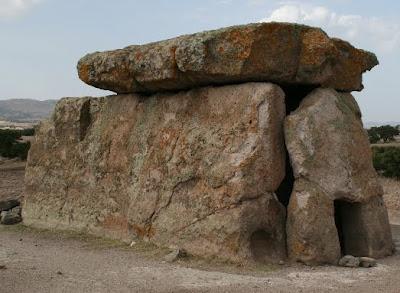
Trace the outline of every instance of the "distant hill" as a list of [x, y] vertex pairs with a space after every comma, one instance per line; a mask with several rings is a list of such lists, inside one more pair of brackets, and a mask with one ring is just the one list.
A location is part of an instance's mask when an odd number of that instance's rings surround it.
[[29, 99], [10, 99], [8, 100], [0, 100], [0, 120], [5, 120], [15, 122], [36, 122], [46, 118], [50, 116], [58, 100], [47, 100], [41, 101]]
[[376, 127], [380, 126], [387, 125], [395, 126], [400, 125], [400, 121], [392, 121], [380, 122], [366, 121], [363, 124], [365, 129], [366, 128]]

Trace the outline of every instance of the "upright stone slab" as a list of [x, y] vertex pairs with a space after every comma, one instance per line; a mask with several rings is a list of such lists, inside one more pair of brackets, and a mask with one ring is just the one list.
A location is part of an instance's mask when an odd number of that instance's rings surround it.
[[78, 66], [79, 77], [87, 84], [119, 93], [127, 93], [138, 92], [151, 93], [169, 90], [179, 90], [208, 85], [236, 83], [254, 81], [267, 81], [284, 85], [295, 84], [330, 87], [343, 91], [362, 90], [362, 73], [374, 67], [378, 62], [374, 54], [355, 48], [348, 43], [339, 39], [329, 38], [327, 34], [320, 29], [297, 24], [283, 23], [259, 23], [226, 28], [183, 36], [168, 40], [142, 45], [135, 45], [118, 50], [88, 54], [79, 61]]
[[392, 239], [385, 205], [381, 198], [382, 190], [373, 167], [370, 147], [367, 136], [362, 125], [360, 111], [356, 102], [350, 94], [339, 93], [332, 89], [318, 88], [303, 99], [298, 109], [289, 115], [285, 121], [285, 139], [296, 181], [288, 208], [287, 232], [289, 257], [307, 263], [336, 263], [340, 256], [340, 242], [342, 246], [342, 253], [375, 257], [380, 257], [392, 254]]
[[207, 257], [217, 257], [234, 261], [252, 260], [265, 261], [277, 261], [285, 257], [285, 210], [274, 194], [285, 174], [285, 154], [283, 138], [283, 122], [285, 114], [284, 94], [278, 86], [264, 82], [218, 87], [209, 87], [173, 94], [159, 94], [151, 96], [121, 95], [99, 98], [63, 99], [57, 105], [53, 117], [39, 126], [29, 154], [26, 173], [26, 195], [23, 210], [24, 223], [38, 227], [72, 229], [129, 240], [135, 237], [143, 238], [161, 246], [177, 245], [192, 254]]
[[334, 203], [330, 200], [319, 186], [301, 178], [296, 180], [294, 185], [293, 190], [288, 207], [287, 230], [287, 239], [288, 255], [291, 260], [300, 261], [307, 264], [323, 264], [325, 263], [336, 264], [340, 258], [341, 254], [340, 244], [337, 230], [335, 226], [334, 209]]

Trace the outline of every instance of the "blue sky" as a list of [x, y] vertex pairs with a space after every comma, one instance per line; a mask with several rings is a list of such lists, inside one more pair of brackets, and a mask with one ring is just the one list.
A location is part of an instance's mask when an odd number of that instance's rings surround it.
[[364, 114], [364, 121], [400, 121], [400, 1], [354, 1], [350, 0], [280, 1], [254, 0], [201, 0], [197, 1], [171, 0], [130, 0], [0, 0], [0, 99], [15, 98], [52, 99], [68, 96], [105, 95], [109, 92], [97, 90], [80, 82], [76, 73], [76, 64], [80, 57], [90, 52], [124, 47], [133, 44], [139, 44], [164, 39], [186, 33], [190, 33], [232, 25], [253, 22], [275, 20], [299, 22], [322, 27], [329, 35], [344, 38], [360, 48], [371, 50], [377, 54], [381, 64], [363, 77], [365, 88], [361, 93], [354, 93]]

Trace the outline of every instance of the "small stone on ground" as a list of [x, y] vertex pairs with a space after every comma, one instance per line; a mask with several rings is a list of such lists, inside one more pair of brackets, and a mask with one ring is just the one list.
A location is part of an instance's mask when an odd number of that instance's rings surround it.
[[360, 260], [360, 267], [368, 268], [370, 267], [374, 267], [378, 264], [377, 263], [376, 259], [368, 257], [360, 257], [359, 262]]
[[173, 262], [179, 259], [180, 258], [185, 257], [187, 255], [185, 251], [181, 249], [176, 249], [164, 257], [164, 260], [167, 262]]
[[19, 206], [7, 211], [2, 211], [0, 215], [0, 223], [4, 225], [13, 225], [21, 222], [22, 221], [21, 214], [21, 208]]
[[16, 207], [20, 205], [20, 202], [18, 200], [14, 199], [8, 199], [0, 201], [0, 212], [5, 211], [7, 211]]
[[360, 259], [358, 257], [350, 256], [352, 255], [347, 255], [343, 257], [339, 260], [339, 266], [347, 267], [351, 267], [356, 268], [354, 267], [359, 267], [360, 263]]

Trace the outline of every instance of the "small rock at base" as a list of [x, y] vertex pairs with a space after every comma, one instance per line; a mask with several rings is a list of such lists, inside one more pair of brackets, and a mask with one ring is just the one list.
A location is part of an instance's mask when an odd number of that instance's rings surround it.
[[340, 259], [338, 264], [340, 265], [338, 266], [349, 267], [358, 267], [360, 264], [360, 259], [357, 257], [355, 257], [350, 255], [346, 255]]
[[12, 209], [20, 205], [20, 202], [18, 200], [14, 199], [6, 199], [8, 200], [4, 200], [0, 201], [0, 212], [5, 211], [11, 210]]
[[180, 258], [185, 257], [187, 255], [185, 251], [182, 249], [176, 249], [164, 257], [164, 260], [167, 262], [173, 262], [179, 259]]
[[376, 259], [368, 257], [360, 257], [359, 259], [360, 263], [360, 267], [368, 268], [370, 267], [374, 267], [378, 264], [377, 263]]
[[10, 210], [1, 212], [0, 217], [0, 223], [4, 225], [11, 225], [19, 223], [22, 221], [21, 214], [21, 208], [18, 206]]

